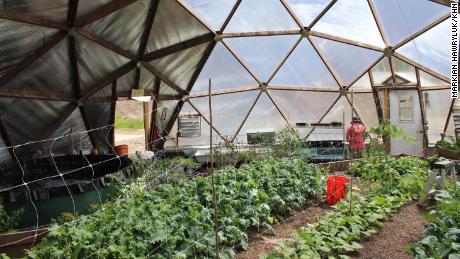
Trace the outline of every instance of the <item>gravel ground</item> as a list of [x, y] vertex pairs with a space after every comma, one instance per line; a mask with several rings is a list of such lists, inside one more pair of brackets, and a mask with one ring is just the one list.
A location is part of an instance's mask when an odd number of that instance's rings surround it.
[[294, 231], [298, 229], [302, 226], [305, 226], [309, 223], [314, 223], [328, 210], [326, 206], [320, 205], [315, 205], [317, 206], [312, 206], [300, 212], [295, 212], [291, 218], [284, 222], [273, 226], [277, 234], [276, 236], [266, 234], [258, 236], [255, 233], [256, 238], [250, 238], [249, 247], [247, 251], [242, 251], [238, 253], [236, 258], [243, 259], [248, 259], [259, 258], [259, 255], [264, 252], [268, 253], [280, 241], [289, 239]]
[[419, 240], [422, 236], [426, 223], [424, 216], [424, 211], [420, 209], [413, 203], [400, 208], [399, 212], [390, 217], [384, 224], [383, 229], [378, 233], [374, 234], [368, 238], [361, 240], [360, 244], [365, 247], [350, 257], [354, 258], [379, 259], [399, 259], [412, 258], [407, 249], [408, 245], [412, 242]]

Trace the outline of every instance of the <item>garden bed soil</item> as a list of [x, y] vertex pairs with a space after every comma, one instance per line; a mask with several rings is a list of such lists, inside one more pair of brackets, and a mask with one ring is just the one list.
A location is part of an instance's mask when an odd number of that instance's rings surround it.
[[426, 223], [424, 216], [425, 212], [414, 203], [412, 203], [401, 208], [397, 213], [390, 216], [386, 222], [385, 220], [383, 229], [378, 233], [374, 234], [367, 238], [362, 239], [360, 243], [363, 247], [362, 249], [350, 255], [352, 258], [379, 259], [398, 259], [413, 258], [408, 252], [408, 245], [413, 242], [421, 240]]
[[285, 221], [272, 226], [277, 233], [276, 237], [267, 233], [256, 233], [251, 237], [249, 239], [249, 246], [247, 251], [242, 251], [237, 254], [236, 258], [243, 259], [251, 259], [258, 258], [263, 252], [268, 253], [276, 246], [279, 241], [290, 239], [292, 234], [301, 227], [316, 222], [330, 208], [323, 203], [317, 204], [313, 201], [313, 205], [302, 211], [295, 212]]

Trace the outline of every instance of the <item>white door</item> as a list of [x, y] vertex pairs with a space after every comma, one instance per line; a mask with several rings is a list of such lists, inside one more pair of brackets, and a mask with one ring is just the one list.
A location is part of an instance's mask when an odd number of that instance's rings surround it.
[[421, 118], [421, 114], [418, 93], [416, 90], [390, 90], [389, 96], [390, 98], [390, 122], [395, 125], [404, 129], [406, 133], [412, 135], [415, 139], [415, 143], [409, 143], [400, 139], [391, 139], [391, 153], [396, 154], [405, 153], [403, 154], [423, 155], [423, 123]]

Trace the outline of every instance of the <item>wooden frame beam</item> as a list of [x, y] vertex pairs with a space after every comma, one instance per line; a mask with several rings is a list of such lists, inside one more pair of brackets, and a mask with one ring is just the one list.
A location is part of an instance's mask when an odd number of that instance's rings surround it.
[[111, 100], [112, 98], [111, 112], [110, 123], [112, 126], [110, 129], [110, 143], [113, 147], [115, 144], [115, 121], [116, 113], [117, 93], [117, 80], [114, 80], [112, 84], [112, 93]]
[[124, 7], [137, 1], [139, 0], [116, 0], [103, 6], [78, 18], [75, 24], [76, 24], [77, 27], [83, 27], [99, 19], [119, 10]]
[[373, 2], [373, 0], [367, 0], [368, 4], [372, 14], [373, 18], [376, 23], [380, 34], [383, 40], [386, 47], [390, 46], [389, 45], [389, 42], [384, 31], [384, 27], [379, 18], [379, 16], [377, 12], [377, 8], [375, 6]]
[[329, 3], [321, 12], [307, 27], [307, 29], [311, 29], [329, 10], [337, 1], [338, 0], [333, 0], [329, 2]]
[[383, 112], [383, 111], [379, 95], [378, 89], [375, 88], [374, 84], [374, 80], [371, 69], [368, 72], [370, 80], [372, 90], [375, 104], [376, 106], [378, 118], [380, 123], [384, 121]]
[[150, 135], [150, 139], [152, 140], [149, 144], [149, 150], [152, 150], [157, 147], [158, 143], [155, 142], [158, 140], [155, 136], [155, 132], [157, 127], [156, 122], [158, 111], [158, 103], [159, 101], [161, 81], [157, 77], [155, 84], [156, 87], [154, 88], [153, 99], [151, 114], [151, 118]]
[[147, 54], [141, 59], [146, 62], [147, 62], [170, 55], [177, 52], [190, 48], [209, 42], [213, 41], [215, 37], [216, 36], [212, 33], [208, 33], [191, 39], [163, 48]]
[[380, 52], [384, 52], [384, 48], [361, 42], [347, 39], [340, 37], [331, 35], [324, 33], [313, 31], [311, 31], [309, 35], [324, 39], [331, 40], [337, 42], [355, 46], [363, 48]]
[[24, 13], [5, 11], [0, 11], [0, 19], [4, 19], [17, 22], [40, 26], [50, 28], [66, 31], [68, 29], [67, 28], [66, 24], [43, 18]]
[[284, 0], [280, 0], [280, 1], [284, 7], [291, 17], [296, 23], [300, 28], [304, 28], [304, 26], [301, 21], [296, 15], [294, 11], [290, 8], [289, 4]]
[[300, 34], [302, 30], [301, 29], [297, 29], [295, 30], [291, 30], [271, 31], [265, 31], [249, 32], [229, 33], [223, 33], [219, 35], [219, 36], [223, 38], [248, 37], [267, 36], [271, 36], [290, 35], [295, 35]]
[[424, 72], [429, 74], [445, 82], [450, 84], [450, 79], [447, 77], [439, 73], [412, 60], [406, 57], [395, 52], [394, 54], [393, 52], [393, 56], [417, 68], [418, 68]]
[[69, 0], [69, 5], [67, 17], [67, 26], [70, 27], [74, 27], [78, 11], [79, 1], [80, 0]]
[[225, 41], [221, 41], [221, 42], [234, 57], [244, 68], [254, 79], [254, 80], [260, 84], [263, 82], [256, 76], [256, 75], [243, 60]]
[[344, 86], [340, 79], [338, 75], [330, 63], [329, 63], [325, 57], [324, 53], [320, 50], [309, 36], [307, 38], [309, 42], [324, 64], [336, 82], [339, 87], [343, 87]]
[[139, 59], [143, 59], [144, 56], [146, 51], [147, 46], [150, 36], [153, 25], [155, 19], [159, 4], [160, 0], [152, 0], [150, 5], [149, 8], [145, 24], [145, 29], [142, 36], [137, 55], [138, 55]]
[[21, 90], [16, 90], [12, 91], [1, 91], [0, 93], [0, 97], [3, 98], [14, 98], [31, 99], [35, 99], [49, 101], [58, 101], [75, 102], [76, 100], [68, 97], [55, 95], [51, 92], [51, 93], [36, 92]]
[[423, 135], [423, 152], [424, 156], [428, 156], [428, 146], [429, 142], [427, 132], [427, 124], [425, 107], [423, 99], [423, 93], [421, 90], [421, 85], [420, 74], [419, 69], [415, 68], [417, 84], [417, 90], [420, 108], [422, 121], [423, 125], [422, 129]]
[[84, 29], [80, 28], [76, 30], [80, 35], [89, 40], [106, 48], [126, 58], [131, 60], [135, 60], [136, 56], [129, 52], [119, 47], [111, 42], [104, 39]]
[[[260, 87], [258, 86], [250, 86], [246, 87], [242, 87], [229, 89], [219, 90], [215, 91], [211, 93], [211, 96], [223, 95], [228, 94], [238, 93], [251, 91], [260, 90]], [[200, 92], [202, 93], [198, 93], [190, 94], [188, 97], [191, 99], [196, 98], [207, 97], [209, 94], [205, 92]]]
[[63, 32], [59, 32], [51, 39], [47, 42], [41, 47], [32, 53], [15, 65], [15, 67], [8, 71], [4, 76], [0, 78], [0, 88], [5, 85], [17, 75], [25, 69], [32, 63], [33, 63], [41, 57], [51, 49], [62, 41], [66, 36], [67, 38], [67, 33]]
[[232, 18], [234, 14], [238, 8], [242, 1], [243, 0], [237, 0], [234, 5], [232, 9], [224, 22], [221, 27], [219, 31], [219, 32], [223, 32], [227, 26], [229, 22]]

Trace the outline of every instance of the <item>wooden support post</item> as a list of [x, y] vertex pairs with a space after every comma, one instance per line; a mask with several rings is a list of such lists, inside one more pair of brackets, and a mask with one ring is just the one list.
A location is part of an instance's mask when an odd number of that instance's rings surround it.
[[[389, 89], [383, 89], [384, 98], [383, 99], [383, 121], [389, 123], [390, 121], [390, 106], [389, 93]], [[383, 139], [385, 147], [386, 153], [389, 154], [391, 153], [391, 139], [390, 139], [384, 138], [386, 139]]]
[[143, 102], [143, 116], [144, 124], [145, 142], [145, 150], [149, 150], [150, 136], [150, 109], [149, 109], [151, 100], [147, 102]]

